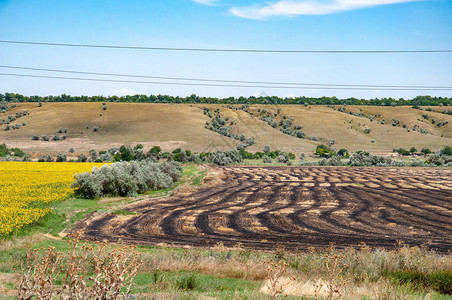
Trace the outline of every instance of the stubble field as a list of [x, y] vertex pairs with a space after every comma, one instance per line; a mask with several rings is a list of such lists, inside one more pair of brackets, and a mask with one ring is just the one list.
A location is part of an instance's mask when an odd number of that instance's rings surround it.
[[399, 242], [415, 245], [423, 245], [441, 252], [446, 252], [452, 248], [452, 169], [411, 168], [357, 168], [335, 167], [225, 167], [218, 170], [222, 174], [222, 182], [214, 186], [202, 188], [187, 194], [178, 194], [165, 198], [144, 200], [124, 208], [124, 214], [105, 213], [86, 219], [73, 230], [83, 229], [87, 238], [94, 240], [105, 240], [145, 245], [164, 245], [206, 247], [221, 242], [228, 247], [240, 243], [252, 249], [273, 250], [278, 243], [291, 250], [303, 250], [313, 247], [323, 248], [332, 243], [341, 248], [364, 243], [372, 247], [395, 248]]

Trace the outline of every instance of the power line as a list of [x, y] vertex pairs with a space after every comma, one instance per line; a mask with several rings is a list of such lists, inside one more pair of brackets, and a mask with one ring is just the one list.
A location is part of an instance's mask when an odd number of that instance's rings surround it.
[[0, 75], [7, 76], [25, 77], [34, 78], [60, 79], [67, 80], [91, 81], [96, 82], [113, 82], [128, 83], [151, 84], [173, 85], [192, 86], [226, 87], [245, 88], [260, 88], [283, 89], [315, 89], [338, 90], [373, 90], [377, 89], [384, 90], [452, 90], [452, 87], [442, 88], [381, 88], [359, 87], [329, 87], [307, 86], [276, 86], [254, 85], [245, 85], [223, 84], [192, 83], [167, 82], [149, 81], [123, 80], [90, 78], [72, 77], [52, 76], [42, 75], [22, 74], [4, 73], [0, 73]]
[[283, 82], [261, 81], [228, 80], [222, 79], [207, 79], [197, 78], [175, 77], [152, 76], [146, 75], [138, 75], [126, 74], [110, 73], [92, 72], [82, 71], [66, 70], [56, 69], [40, 68], [15, 66], [0, 65], [0, 68], [27, 70], [51, 72], [68, 73], [73, 74], [96, 75], [106, 76], [123, 77], [142, 78], [159, 79], [168, 80], [191, 81], [217, 82], [228, 83], [257, 84], [285, 85], [308, 86], [313, 86], [344, 87], [358, 87], [381, 88], [405, 88], [428, 89], [452, 89], [452, 86], [435, 86], [413, 85], [379, 85], [357, 84], [340, 84], [318, 83], [305, 83]]
[[57, 43], [49, 42], [16, 41], [13, 40], [0, 40], [0, 43], [11, 44], [39, 45], [44, 46], [54, 46], [73, 47], [96, 48], [118, 49], [139, 50], [149, 50], [172, 51], [184, 51], [207, 52], [231, 52], [254, 53], [306, 53], [329, 54], [383, 54], [412, 53], [452, 53], [452, 49], [413, 50], [294, 50], [272, 49], [232, 49], [210, 48], [195, 48], [173, 47], [157, 47], [135, 46], [104, 45], [92, 44]]

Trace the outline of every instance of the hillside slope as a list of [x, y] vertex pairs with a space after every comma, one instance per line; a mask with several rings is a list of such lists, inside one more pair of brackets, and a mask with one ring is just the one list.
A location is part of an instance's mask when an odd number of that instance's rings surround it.
[[[4, 130], [7, 125], [0, 125], [0, 143], [5, 143], [10, 147], [18, 147], [33, 154], [67, 152], [72, 147], [77, 153], [86, 152], [92, 149], [106, 149], [124, 144], [145, 144], [145, 150], [157, 144], [167, 151], [180, 147], [197, 151], [210, 151], [235, 148], [239, 141], [206, 129], [204, 125], [212, 120], [202, 112], [204, 105], [212, 110], [219, 109], [221, 116], [235, 121], [230, 131], [247, 137], [254, 136], [256, 144], [247, 149], [251, 151], [261, 151], [265, 145], [286, 151], [312, 153], [317, 144], [335, 140], [334, 148], [346, 148], [352, 151], [361, 149], [376, 153], [390, 153], [394, 147], [427, 147], [433, 150], [452, 144], [452, 116], [434, 112], [427, 112], [405, 107], [390, 107], [352, 106], [347, 109], [351, 111], [379, 115], [372, 123], [368, 118], [355, 116], [324, 106], [278, 105], [252, 105], [244, 110], [238, 105], [229, 108], [224, 105], [107, 103], [107, 110], [102, 110], [102, 103], [44, 103], [41, 108], [35, 103], [20, 103], [8, 112], [0, 114], [0, 120], [21, 111], [27, 110], [29, 114], [11, 122], [10, 125], [27, 123], [18, 129]], [[287, 118], [292, 116], [295, 124], [300, 124], [308, 138], [302, 139], [282, 133], [279, 128], [274, 128], [260, 119], [258, 111], [263, 109], [275, 113], [280, 110], [274, 120], [281, 121], [283, 114]], [[411, 127], [416, 124], [428, 130], [430, 134], [425, 134], [415, 131], [408, 132], [405, 128], [378, 123], [384, 118], [386, 120], [397, 119]], [[32, 135], [67, 136], [65, 141], [32, 141]], [[424, 112], [441, 121], [448, 120], [448, 124], [440, 128], [421, 117]], [[67, 129], [67, 133], [58, 133], [59, 128]], [[365, 133], [365, 128], [369, 128], [371, 132]], [[309, 140], [315, 136], [319, 141]], [[94, 127], [99, 127], [98, 131], [94, 132]]]

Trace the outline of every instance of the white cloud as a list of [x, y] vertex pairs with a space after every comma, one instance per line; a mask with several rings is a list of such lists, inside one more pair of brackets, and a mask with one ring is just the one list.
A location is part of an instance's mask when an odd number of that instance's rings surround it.
[[233, 15], [244, 18], [255, 19], [263, 19], [274, 16], [285, 16], [308, 15], [322, 15], [338, 13], [346, 11], [370, 7], [374, 6], [408, 2], [417, 1], [421, 0], [314, 0], [292, 1], [286, 1], [282, 0], [272, 4], [239, 7], [234, 7], [229, 10]]
[[132, 95], [136, 95], [137, 93], [136, 91], [128, 89], [122, 88], [121, 89], [113, 91], [114, 95], [121, 96]]
[[215, 4], [218, 0], [192, 0], [195, 2], [199, 4], [207, 5], [211, 6]]

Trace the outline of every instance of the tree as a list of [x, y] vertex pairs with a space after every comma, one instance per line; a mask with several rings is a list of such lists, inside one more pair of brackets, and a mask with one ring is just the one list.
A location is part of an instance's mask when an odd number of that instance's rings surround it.
[[417, 153], [417, 149], [413, 146], [414, 147], [411, 147], [409, 151], [410, 151], [411, 154], [415, 153], [416, 151]]
[[440, 152], [441, 155], [446, 156], [451, 156], [452, 154], [452, 147], [450, 146], [444, 146], [442, 150]]

